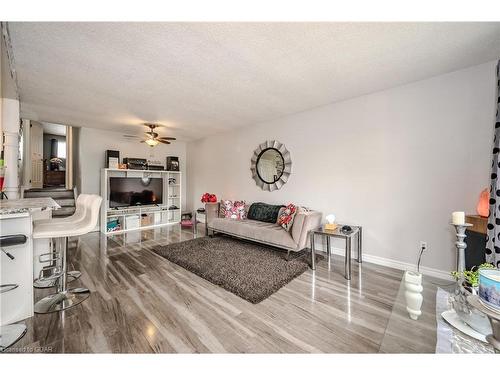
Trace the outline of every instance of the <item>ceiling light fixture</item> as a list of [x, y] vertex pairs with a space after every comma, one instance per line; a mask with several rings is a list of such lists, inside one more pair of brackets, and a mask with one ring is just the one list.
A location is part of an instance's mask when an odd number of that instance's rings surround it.
[[145, 143], [148, 145], [152, 147], [153, 147], [159, 144], [158, 140], [154, 139], [150, 138], [152, 139], [147, 139], [146, 138]]
[[177, 139], [173, 137], [167, 137], [161, 136], [156, 132], [154, 130], [159, 127], [160, 127], [160, 125], [145, 123], [147, 124], [143, 124], [148, 127], [149, 129], [150, 130], [144, 133], [147, 135], [147, 139], [141, 140], [141, 143], [145, 143], [151, 147], [153, 147], [159, 144], [159, 143], [166, 144], [171, 144], [171, 142], [169, 142]]

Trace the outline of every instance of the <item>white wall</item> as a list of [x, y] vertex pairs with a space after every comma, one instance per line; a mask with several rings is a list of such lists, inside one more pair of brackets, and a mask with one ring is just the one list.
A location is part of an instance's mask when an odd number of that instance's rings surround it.
[[[394, 261], [415, 264], [420, 240], [428, 241], [429, 250], [422, 261], [425, 266], [448, 272], [455, 265], [454, 234], [449, 224], [451, 211], [463, 210], [473, 214], [480, 191], [489, 183], [495, 108], [495, 61], [463, 70], [303, 112], [236, 131], [213, 136], [188, 144], [188, 204], [192, 207], [200, 207], [199, 198], [203, 192], [217, 193], [218, 198], [241, 199], [274, 203], [298, 203], [328, 213], [335, 213], [340, 222], [364, 225], [364, 252], [374, 259], [378, 257]], [[283, 142], [292, 154], [292, 174], [288, 182], [281, 190], [270, 193], [261, 191], [251, 178], [250, 161], [253, 151], [262, 141], [275, 139]]]
[[[168, 145], [158, 145], [152, 149], [144, 144], [139, 143], [139, 140], [128, 140], [124, 138], [121, 133], [98, 130], [89, 128], [82, 127], [80, 128], [75, 128], [75, 145], [77, 158], [75, 172], [75, 183], [80, 193], [96, 194], [100, 194], [100, 170], [105, 167], [105, 150], [116, 150], [120, 151], [120, 161], [125, 157], [132, 157], [159, 160], [165, 165], [166, 161], [166, 156], [178, 156], [181, 168], [183, 189], [182, 194], [183, 209], [185, 207], [186, 195], [186, 144], [183, 142], [175, 141]], [[152, 151], [154, 156], [150, 157]]]

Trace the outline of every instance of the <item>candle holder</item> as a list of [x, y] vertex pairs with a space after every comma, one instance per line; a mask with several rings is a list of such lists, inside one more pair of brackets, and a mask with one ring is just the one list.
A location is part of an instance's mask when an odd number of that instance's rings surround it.
[[465, 249], [468, 247], [464, 240], [467, 237], [465, 233], [466, 229], [473, 226], [473, 225], [469, 223], [459, 224], [450, 223], [455, 227], [457, 239], [455, 243], [457, 250], [457, 271], [460, 276], [460, 283], [463, 278], [463, 272], [465, 269]]

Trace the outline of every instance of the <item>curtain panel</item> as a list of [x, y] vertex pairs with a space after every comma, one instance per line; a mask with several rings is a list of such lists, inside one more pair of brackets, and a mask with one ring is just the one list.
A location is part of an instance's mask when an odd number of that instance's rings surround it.
[[500, 172], [500, 162], [499, 158], [500, 146], [500, 117], [499, 113], [500, 105], [500, 60], [497, 64], [497, 76], [496, 115], [493, 148], [493, 154], [491, 172], [490, 197], [490, 206], [487, 229], [486, 256], [486, 261], [493, 264], [500, 269], [500, 182], [499, 178]]

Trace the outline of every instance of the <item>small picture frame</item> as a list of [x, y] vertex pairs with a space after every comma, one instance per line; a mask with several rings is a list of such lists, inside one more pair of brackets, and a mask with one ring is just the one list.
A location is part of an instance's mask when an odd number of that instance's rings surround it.
[[111, 157], [109, 157], [108, 160], [108, 168], [117, 169], [119, 168], [119, 158]]
[[177, 156], [168, 156], [166, 159], [166, 170], [169, 171], [178, 171], [180, 170], [179, 159]]

